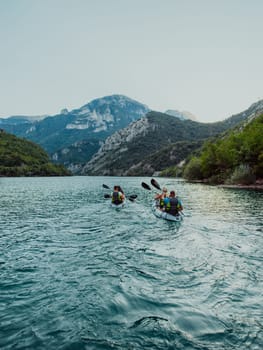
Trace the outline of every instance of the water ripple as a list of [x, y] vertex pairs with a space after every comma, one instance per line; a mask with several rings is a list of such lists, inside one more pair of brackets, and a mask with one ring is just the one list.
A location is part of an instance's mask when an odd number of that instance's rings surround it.
[[[263, 195], [255, 191], [237, 191], [196, 184], [188, 184], [183, 181], [171, 179], [160, 179], [160, 182], [176, 189], [183, 201], [186, 215], [183, 222], [179, 224], [166, 222], [153, 216], [150, 207], [153, 193], [140, 188], [140, 183], [151, 179], [129, 178], [72, 177], [68, 178], [1, 179], [0, 196], [0, 250], [0, 350], [27, 349], [174, 349], [220, 350], [225, 349], [258, 350], [263, 348], [263, 331], [262, 300], [263, 278], [262, 263]], [[126, 207], [120, 211], [113, 210], [103, 197], [102, 182], [112, 186], [117, 182], [130, 192], [139, 195], [136, 203], [128, 202]]]

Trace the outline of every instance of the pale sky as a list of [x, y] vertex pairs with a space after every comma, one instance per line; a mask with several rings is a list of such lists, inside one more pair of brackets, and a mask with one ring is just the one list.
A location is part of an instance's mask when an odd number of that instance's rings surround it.
[[0, 116], [58, 114], [62, 108], [72, 109], [78, 108], [96, 98], [114, 94], [122, 94], [145, 104], [151, 109], [163, 112], [168, 109], [186, 110], [196, 115], [199, 121], [210, 122], [224, 119], [245, 109], [263, 97], [263, 0], [0, 0]]

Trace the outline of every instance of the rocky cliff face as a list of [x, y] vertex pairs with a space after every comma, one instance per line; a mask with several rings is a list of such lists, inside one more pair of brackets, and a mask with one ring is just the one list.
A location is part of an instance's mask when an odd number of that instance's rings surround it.
[[132, 122], [140, 118], [149, 111], [148, 107], [123, 95], [113, 95], [97, 99], [83, 106], [79, 109], [74, 110], [70, 113], [75, 116], [73, 121], [66, 125], [66, 129], [76, 129], [78, 130], [89, 129], [95, 134], [103, 131], [107, 131], [111, 129], [118, 129], [126, 126]]
[[[129, 149], [129, 144], [134, 144], [132, 143], [137, 141], [135, 140], [141, 137], [145, 137], [148, 132], [154, 128], [149, 122], [147, 116], [131, 124], [127, 127], [114, 133], [114, 134], [107, 138], [99, 150], [87, 164], [83, 168], [81, 172], [83, 174], [95, 174], [110, 175], [115, 172], [113, 168], [112, 161], [118, 163], [118, 159], [121, 162], [122, 154], [126, 153]], [[119, 164], [121, 167], [121, 163]]]
[[[218, 135], [238, 125], [242, 121], [248, 121], [254, 116], [263, 111], [263, 100], [255, 104], [245, 111], [229, 118], [222, 122], [210, 123], [201, 123], [190, 120], [183, 120], [162, 113], [154, 112], [150, 112], [143, 118], [133, 123], [124, 129], [120, 130], [107, 138], [96, 154], [92, 158], [81, 170], [81, 174], [98, 175], [114, 175], [118, 176], [127, 175], [150, 175], [157, 171], [162, 170], [171, 165], [176, 165], [184, 159], [192, 152], [201, 145], [201, 141]], [[173, 155], [169, 156], [172, 150]], [[168, 148], [169, 144], [172, 148]]]
[[73, 166], [78, 163], [87, 162], [98, 149], [101, 142], [116, 131], [126, 127], [126, 126], [142, 117], [149, 111], [148, 107], [123, 95], [112, 95], [94, 100], [78, 109], [70, 111], [63, 109], [60, 114], [54, 116], [50, 116], [37, 121], [28, 117], [12, 117], [5, 119], [0, 119], [0, 127], [14, 134], [36, 142], [49, 152], [55, 162]]
[[[156, 168], [160, 164], [154, 164], [154, 156], [151, 162], [152, 164], [147, 163], [146, 159], [162, 148], [172, 143], [185, 140], [192, 141], [206, 137], [211, 136], [211, 128], [207, 125], [190, 121], [183, 121], [168, 115], [156, 112], [150, 112], [143, 118], [131, 124], [127, 127], [115, 133], [106, 140], [99, 150], [83, 168], [81, 173], [92, 175], [143, 175], [160, 169]], [[212, 135], [218, 131], [215, 129]], [[141, 166], [143, 163], [143, 169]]]
[[239, 123], [243, 121], [247, 121], [251, 120], [256, 116], [262, 113], [263, 111], [263, 100], [259, 100], [258, 102], [254, 103], [247, 109], [226, 119], [222, 122], [220, 123], [224, 123], [228, 125], [229, 127], [230, 128], [235, 126]]

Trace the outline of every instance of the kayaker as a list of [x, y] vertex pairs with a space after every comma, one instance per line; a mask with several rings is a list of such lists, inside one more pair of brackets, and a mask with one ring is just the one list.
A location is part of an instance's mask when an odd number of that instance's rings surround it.
[[165, 205], [164, 210], [171, 215], [175, 216], [179, 214], [179, 212], [183, 210], [183, 206], [181, 200], [176, 197], [175, 192], [176, 191], [171, 191], [169, 195], [169, 198], [165, 199]]
[[111, 198], [112, 198], [112, 203], [117, 205], [123, 203], [124, 199], [125, 201], [125, 196], [120, 186], [115, 185], [114, 188]]
[[122, 186], [115, 186], [119, 189], [117, 190], [122, 193], [123, 195], [124, 193], [124, 192], [121, 187]]
[[158, 205], [160, 209], [163, 209], [165, 204], [164, 201], [166, 197], [167, 199], [168, 195], [168, 191], [166, 187], [163, 187], [162, 192], [163, 193], [155, 195], [155, 198], [153, 198], [157, 201], [159, 201], [159, 205]]

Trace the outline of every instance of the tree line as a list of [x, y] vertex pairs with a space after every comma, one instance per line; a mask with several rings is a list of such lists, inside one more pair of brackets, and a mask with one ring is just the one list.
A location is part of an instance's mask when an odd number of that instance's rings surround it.
[[48, 154], [39, 146], [30, 141], [17, 137], [6, 132], [2, 129], [0, 132], [0, 176], [58, 176], [71, 175], [63, 166], [51, 163]]
[[185, 167], [182, 175], [189, 180], [198, 180], [207, 181], [213, 183], [240, 184], [252, 184], [258, 179], [263, 177], [263, 113], [260, 116], [256, 117], [251, 121], [244, 124], [214, 142], [210, 141], [205, 142], [199, 155], [192, 156]]

